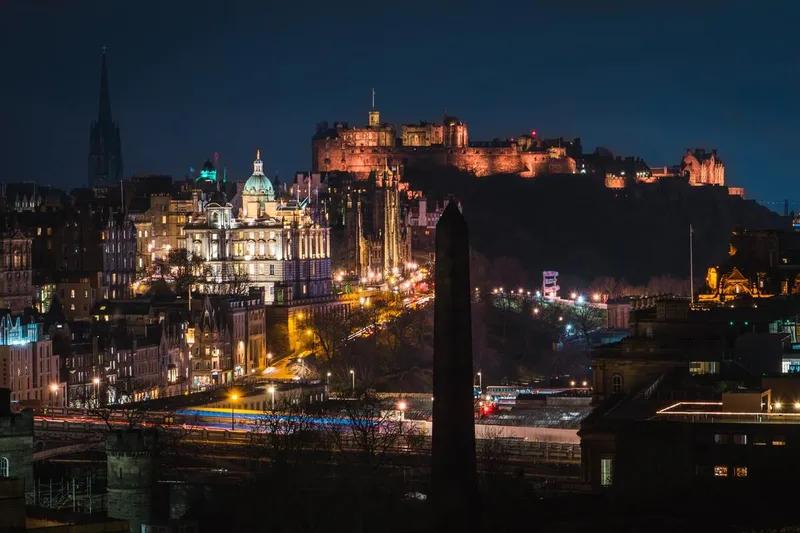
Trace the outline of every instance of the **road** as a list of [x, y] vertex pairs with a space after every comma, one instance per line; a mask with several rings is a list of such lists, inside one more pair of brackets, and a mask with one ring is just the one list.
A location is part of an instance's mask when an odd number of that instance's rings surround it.
[[[259, 376], [246, 376], [242, 379], [261, 381], [284, 382], [319, 379], [321, 377], [310, 364], [306, 364], [305, 359], [314, 353], [310, 350], [304, 350], [300, 352], [285, 356], [277, 360]], [[361, 328], [347, 336], [346, 340], [351, 341], [358, 338], [367, 337], [374, 334], [383, 327], [397, 315], [393, 313], [387, 313], [374, 324]], [[434, 299], [433, 294], [422, 294], [405, 297], [402, 302], [402, 310], [416, 309], [424, 306]]]

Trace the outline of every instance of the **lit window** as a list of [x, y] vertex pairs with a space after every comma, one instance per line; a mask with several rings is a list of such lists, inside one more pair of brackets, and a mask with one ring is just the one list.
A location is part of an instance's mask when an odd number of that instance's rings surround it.
[[616, 374], [612, 376], [612, 393], [621, 393], [623, 388], [623, 379], [620, 374]]
[[734, 470], [734, 473], [735, 477], [739, 478], [743, 478], [748, 476], [748, 468], [745, 466], [736, 466]]
[[10, 477], [10, 465], [8, 457], [0, 457], [0, 478], [5, 478]]
[[733, 443], [737, 445], [746, 445], [747, 443], [747, 435], [745, 434], [734, 434], [733, 439]]
[[607, 487], [612, 485], [613, 481], [613, 458], [601, 458], [600, 465], [600, 482], [601, 486]]
[[728, 475], [728, 467], [724, 465], [718, 465], [714, 467], [714, 476], [717, 477], [727, 477]]
[[75, 291], [76, 290], [72, 289], [70, 291], [70, 297], [74, 299], [75, 297]]
[[784, 446], [786, 445], [786, 441], [784, 437], [780, 436], [781, 437], [774, 437], [772, 441], [772, 445], [775, 446]]

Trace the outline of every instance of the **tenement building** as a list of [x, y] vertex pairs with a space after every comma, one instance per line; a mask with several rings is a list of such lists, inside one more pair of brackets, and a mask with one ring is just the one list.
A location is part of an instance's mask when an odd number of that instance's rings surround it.
[[32, 305], [33, 288], [32, 283], [32, 240], [16, 228], [0, 236], [0, 309], [9, 309], [13, 312], [19, 312]]
[[470, 142], [467, 124], [455, 117], [445, 116], [441, 123], [422, 122], [417, 124], [402, 125], [399, 130], [393, 125], [381, 122], [379, 110], [372, 108], [367, 125], [352, 127], [345, 123], [335, 123], [331, 128], [326, 123], [320, 124], [312, 140], [312, 170], [316, 172], [345, 171], [365, 180], [374, 169], [385, 165], [411, 167], [451, 167], [480, 176], [503, 173], [515, 173], [527, 178], [545, 174], [574, 173], [576, 169], [575, 160], [567, 155], [567, 149], [558, 144], [540, 140], [534, 132], [510, 139], [487, 142]]

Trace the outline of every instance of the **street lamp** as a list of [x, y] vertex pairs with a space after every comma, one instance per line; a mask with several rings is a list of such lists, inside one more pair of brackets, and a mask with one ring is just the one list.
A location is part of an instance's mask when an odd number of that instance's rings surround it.
[[404, 421], [404, 414], [407, 408], [407, 402], [404, 400], [400, 400], [397, 405], [397, 407], [400, 411], [401, 415], [401, 422]]
[[95, 400], [96, 406], [99, 406], [99, 390], [100, 378], [98, 377], [93, 377], [92, 381], [95, 386]]
[[354, 369], [350, 369], [349, 372], [351, 376], [352, 382], [352, 392], [354, 398], [355, 396], [355, 378]]
[[273, 357], [273, 356], [272, 352], [268, 352], [267, 355], [268, 368], [269, 367], [271, 367], [271, 361]]
[[268, 388], [268, 392], [270, 392], [271, 396], [271, 410], [274, 411], [275, 409], [275, 386], [273, 385]]
[[234, 393], [230, 395], [231, 405], [231, 430], [233, 431], [235, 428], [235, 416], [234, 409], [235, 411], [235, 406], [234, 402], [238, 400], [239, 399], [239, 395], [235, 393]]
[[479, 381], [479, 390], [482, 391], [482, 372], [480, 371], [476, 373]]
[[59, 386], [55, 383], [51, 383], [53, 384], [50, 384], [49, 388], [51, 392], [55, 397], [56, 403], [57, 401], [57, 394]]

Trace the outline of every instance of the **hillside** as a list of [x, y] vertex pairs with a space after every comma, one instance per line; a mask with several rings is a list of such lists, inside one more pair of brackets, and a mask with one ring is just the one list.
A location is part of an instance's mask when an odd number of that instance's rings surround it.
[[730, 231], [737, 226], [752, 228], [785, 228], [789, 225], [786, 219], [751, 201], [729, 196], [723, 187], [691, 187], [682, 179], [663, 180], [656, 184], [639, 184], [620, 191], [606, 189], [600, 178], [583, 175], [558, 175], [526, 180], [510, 175], [497, 175], [479, 179], [451, 170], [424, 171], [417, 169], [408, 171], [406, 178], [412, 185], [439, 199], [453, 195], [463, 202], [463, 212], [469, 224], [473, 249], [486, 258], [486, 272], [473, 272], [473, 276], [489, 282], [524, 283], [527, 287], [540, 283], [540, 271], [548, 269], [558, 270], [567, 281], [581, 287], [600, 277], [609, 276], [642, 285], [655, 275], [688, 279], [688, 226], [694, 226], [695, 278], [701, 282], [706, 266], [722, 262], [726, 256]]

